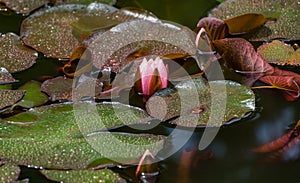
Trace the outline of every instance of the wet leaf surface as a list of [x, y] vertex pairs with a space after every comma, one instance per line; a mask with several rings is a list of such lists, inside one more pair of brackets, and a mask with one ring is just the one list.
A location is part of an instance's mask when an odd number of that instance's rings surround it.
[[15, 182], [18, 178], [21, 171], [20, 169], [17, 165], [7, 164], [3, 164], [5, 165], [0, 165], [0, 178], [1, 182], [6, 183], [8, 183]]
[[270, 43], [265, 44], [261, 46], [257, 49], [257, 51], [267, 62], [276, 64], [281, 65], [300, 65], [300, 51], [299, 49], [295, 51], [293, 47], [278, 40], [275, 40]]
[[16, 105], [19, 106], [26, 108], [30, 108], [32, 107], [39, 106], [47, 102], [49, 97], [44, 93], [40, 91], [41, 84], [40, 82], [34, 81], [29, 81], [22, 86], [17, 89], [26, 91], [25, 95], [24, 96]]
[[224, 21], [228, 26], [230, 35], [231, 34], [240, 34], [248, 32], [256, 28], [258, 28], [264, 25], [266, 22], [267, 21], [264, 15], [263, 14], [253, 13], [248, 13], [238, 16], [234, 17], [224, 20]]
[[[137, 135], [133, 134], [119, 133], [96, 132], [96, 130], [100, 130], [105, 127], [109, 128], [126, 124], [139, 123], [142, 119], [147, 122], [147, 115], [139, 109], [116, 103], [95, 104], [89, 103], [80, 103], [79, 109], [82, 115], [80, 120], [84, 120], [85, 125], [85, 129], [79, 129], [74, 113], [73, 104], [61, 104], [39, 107], [20, 114], [18, 118], [11, 117], [1, 121], [0, 126], [1, 143], [0, 152], [1, 160], [5, 162], [10, 162], [14, 164], [36, 167], [42, 167], [48, 169], [75, 169], [75, 170], [88, 168], [92, 162], [94, 166], [104, 166], [108, 164], [116, 163], [103, 155], [103, 151], [109, 153], [111, 159], [118, 160], [123, 163], [128, 162], [133, 162], [145, 152], [146, 148], [150, 148], [152, 152], [157, 152], [163, 147], [163, 137], [151, 135], [141, 134]], [[20, 120], [22, 115], [27, 115], [29, 114], [36, 116], [36, 120], [32, 124], [22, 125]], [[94, 107], [102, 115], [96, 119], [86, 110], [90, 107]], [[120, 140], [128, 148], [120, 147], [119, 143], [115, 143], [114, 138]], [[115, 107], [123, 116], [122, 121], [114, 112]], [[135, 148], [129, 148], [131, 144], [136, 144]], [[99, 151], [97, 148], [106, 148]], [[128, 115], [128, 111], [134, 112]], [[13, 124], [12, 122], [18, 122], [18, 124]]]
[[163, 56], [172, 54], [183, 55], [193, 55], [196, 51], [195, 42], [194, 44], [195, 35], [192, 31], [185, 27], [161, 22], [157, 20], [152, 21], [138, 20], [127, 22], [118, 25], [96, 38], [93, 39], [93, 42], [88, 45], [88, 47], [92, 54], [92, 58], [94, 66], [100, 69], [110, 68], [113, 72], [118, 72], [124, 68], [132, 60], [136, 58], [134, 53], [142, 53], [136, 55], [137, 57], [151, 55]]
[[263, 59], [261, 55], [257, 53], [252, 44], [244, 39], [240, 38], [225, 38], [227, 39], [215, 40], [213, 43], [216, 50], [222, 57], [224, 60], [227, 66], [231, 68], [237, 72], [250, 75], [252, 77], [254, 77], [250, 79], [255, 81], [255, 80], [264, 75], [272, 74], [274, 72], [274, 68]]
[[299, 13], [300, 5], [298, 1], [290, 0], [283, 1], [271, 0], [260, 1], [252, 0], [247, 1], [241, 0], [233, 0], [231, 1], [227, 1], [221, 4], [210, 12], [210, 16], [216, 17], [224, 20], [229, 18], [247, 13], [257, 13], [262, 14], [269, 20], [276, 20], [273, 22], [271, 22], [249, 34], [245, 37], [253, 41], [260, 41], [269, 40], [277, 38], [283, 38], [291, 40], [300, 40], [300, 34]]
[[[49, 95], [52, 101], [61, 100], [70, 100], [70, 101], [75, 99], [78, 100], [82, 98], [83, 97], [93, 97], [97, 96], [101, 93], [103, 85], [103, 84], [100, 80], [90, 77], [83, 75], [82, 75], [78, 78], [76, 78], [76, 82], [73, 83], [74, 79], [66, 78], [61, 76], [51, 79], [44, 81], [41, 86], [41, 90]], [[72, 95], [75, 94], [75, 96]]]
[[23, 44], [23, 43], [16, 34], [12, 33], [7, 33], [5, 34], [0, 34], [0, 67], [4, 67], [5, 68], [11, 73], [19, 72], [20, 71], [25, 70], [33, 65], [38, 56], [37, 52], [29, 48]]
[[197, 25], [197, 29], [199, 29], [203, 27], [208, 35], [208, 36], [211, 41], [225, 38], [226, 37], [229, 35], [228, 25], [222, 20], [212, 17], [206, 17], [201, 19], [200, 19]]
[[72, 32], [72, 28], [71, 24], [77, 21], [81, 17], [103, 16], [110, 11], [111, 7], [107, 5], [102, 4], [96, 7], [93, 3], [89, 6], [81, 5], [76, 5], [73, 4], [69, 5], [62, 5], [38, 11], [27, 18], [22, 22], [21, 28], [21, 32], [22, 40], [28, 45], [43, 53], [48, 57], [61, 58], [69, 58], [74, 48], [79, 45], [79, 40], [74, 36]]
[[20, 100], [21, 100], [25, 93], [25, 91], [23, 90], [0, 90], [0, 109], [4, 109], [2, 108], [7, 107], [13, 105]]
[[[147, 111], [151, 116], [165, 120], [182, 115], [177, 119], [170, 121], [170, 123], [184, 126], [193, 127], [193, 125], [200, 126], [221, 126], [218, 124], [223, 124], [234, 118], [241, 118], [248, 112], [255, 110], [255, 96], [251, 89], [238, 83], [231, 81], [211, 81], [206, 84], [203, 80], [198, 78], [198, 79], [189, 80], [181, 83], [175, 86], [179, 92], [173, 90], [157, 92], [154, 96], [150, 97], [146, 105]], [[215, 117], [209, 113], [219, 114], [217, 113], [222, 113], [223, 108], [221, 108], [217, 105], [226, 103], [226, 109], [224, 113], [223, 121], [216, 121], [213, 123], [207, 124], [210, 119]], [[196, 88], [198, 95], [198, 105], [195, 105], [195, 100], [193, 90], [190, 88]], [[216, 100], [214, 104], [215, 106], [212, 105], [212, 98], [211, 94], [217, 94], [213, 96]], [[224, 101], [218, 99], [226, 99]], [[196, 118], [197, 122], [193, 122]], [[184, 99], [183, 102], [179, 100]], [[213, 87], [213, 90], [209, 89]], [[211, 111], [216, 110], [218, 111]]]
[[25, 0], [21, 1], [17, 0], [1, 0], [0, 2], [6, 3], [5, 4], [6, 6], [11, 9], [15, 11], [16, 13], [27, 14], [36, 9], [40, 7], [49, 2], [49, 0]]
[[[111, 7], [110, 11], [105, 14], [106, 15], [100, 16], [85, 16], [79, 17], [78, 21], [72, 23], [73, 31], [74, 35], [79, 38], [82, 39], [87, 37], [89, 39], [93, 39], [93, 37], [89, 38], [88, 36], [92, 34], [97, 32], [97, 35], [102, 33], [106, 30], [107, 30], [120, 23], [132, 20], [134, 19], [153, 20], [158, 19], [155, 15], [150, 12], [146, 10], [135, 8], [131, 8], [129, 7], [118, 9]], [[92, 8], [96, 9], [96, 6]], [[85, 40], [88, 41], [90, 40]]]
[[5, 68], [1, 67], [0, 70], [0, 84], [6, 84], [16, 82], [16, 81], [13, 77]]
[[123, 182], [125, 183], [125, 180], [121, 178], [117, 174], [112, 172], [111, 170], [105, 169], [101, 169], [99, 170], [72, 170], [68, 171], [50, 170], [41, 170], [42, 173], [50, 180], [62, 182], [67, 183], [81, 182], [88, 183], [93, 183], [97, 182], [106, 183], [119, 183]]
[[41, 86], [41, 91], [42, 91], [49, 95], [52, 101], [61, 100], [71, 100], [72, 96], [72, 89], [73, 79], [66, 78], [62, 76], [60, 76], [58, 77], [44, 81]]
[[300, 90], [299, 84], [298, 84], [295, 79], [292, 75], [290, 76], [265, 76], [259, 79], [261, 80], [261, 81], [266, 83], [271, 86], [266, 86], [268, 87], [277, 89], [282, 90], [284, 91], [284, 95], [285, 97], [288, 101], [292, 101], [296, 100], [299, 96]]

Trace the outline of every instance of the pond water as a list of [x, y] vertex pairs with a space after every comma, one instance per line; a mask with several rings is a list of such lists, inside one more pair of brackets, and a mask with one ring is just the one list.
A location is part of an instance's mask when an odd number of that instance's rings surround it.
[[[265, 159], [253, 152], [252, 149], [280, 137], [295, 125], [300, 118], [300, 101], [288, 102], [277, 92], [273, 90], [255, 90], [256, 98], [256, 112], [243, 119], [222, 127], [213, 141], [204, 151], [198, 151], [198, 145], [203, 133], [203, 129], [196, 129], [189, 141], [175, 154], [159, 163], [160, 170], [159, 183], [171, 182], [176, 183], [194, 183], [198, 182], [217, 183], [242, 183], [289, 182], [300, 182], [300, 162], [299, 151], [291, 158], [285, 161], [274, 160], [276, 161], [266, 162]], [[185, 1], [177, 0], [165, 0], [161, 1], [157, 0], [142, 0], [138, 2], [144, 7], [152, 11], [160, 18], [171, 20], [188, 26], [193, 29], [199, 18], [206, 16], [208, 10], [217, 5], [217, 2], [204, 0], [189, 0]], [[47, 59], [40, 57], [37, 64], [30, 69], [13, 75], [22, 82], [34, 79], [39, 80], [41, 76], [46, 75], [56, 76], [62, 73], [56, 69], [62, 65], [56, 59]], [[7, 12], [0, 12], [0, 33], [13, 32], [18, 34], [21, 21], [24, 17]], [[20, 178], [30, 178], [30, 183], [38, 183], [49, 182], [40, 174], [34, 169], [22, 167], [22, 174]], [[187, 129], [182, 129], [175, 132], [172, 141], [173, 144], [180, 143], [180, 139]], [[157, 130], [170, 131], [173, 129], [160, 125]], [[127, 171], [119, 170], [122, 174]], [[165, 6], [158, 6], [159, 3]]]

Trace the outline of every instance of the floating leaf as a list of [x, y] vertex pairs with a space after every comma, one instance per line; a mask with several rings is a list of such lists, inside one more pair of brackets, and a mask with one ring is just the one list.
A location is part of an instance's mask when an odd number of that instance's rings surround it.
[[300, 34], [299, 13], [300, 5], [298, 1], [290, 0], [283, 1], [271, 0], [266, 0], [262, 1], [252, 0], [247, 1], [241, 0], [233, 0], [231, 1], [227, 1], [221, 4], [210, 12], [210, 16], [216, 17], [224, 20], [232, 17], [237, 16], [248, 13], [254, 13], [263, 14], [267, 20], [275, 20], [274, 22], [265, 24], [262, 28], [256, 30], [246, 35], [246, 37], [252, 41], [261, 41], [274, 39], [279, 38], [283, 38], [291, 40], [300, 40]]
[[41, 89], [41, 83], [36, 81], [29, 81], [19, 88], [19, 90], [23, 90], [27, 92], [25, 94], [21, 101], [15, 104], [26, 108], [29, 108], [42, 105], [48, 101], [48, 97], [45, 93], [41, 92], [40, 87]]
[[23, 1], [15, 0], [0, 0], [0, 2], [6, 3], [5, 4], [6, 6], [11, 9], [15, 11], [16, 13], [27, 14], [36, 9], [40, 7], [49, 2], [49, 0], [21, 0]]
[[141, 54], [137, 54], [137, 57], [145, 56], [149, 55], [164, 56], [172, 54], [179, 55], [194, 55], [196, 52], [196, 47], [194, 42], [195, 38], [195, 33], [185, 27], [168, 23], [164, 23], [157, 20], [153, 21], [137, 20], [133, 20], [133, 21], [122, 23], [105, 32], [98, 37], [93, 39], [93, 42], [88, 45], [88, 47], [92, 54], [92, 58], [94, 66], [100, 69], [110, 68], [113, 72], [119, 72], [136, 57], [130, 58], [141, 51]]
[[125, 180], [121, 178], [117, 174], [112, 172], [111, 170], [105, 169], [102, 169], [98, 170], [72, 170], [66, 171], [52, 170], [41, 170], [42, 173], [50, 180], [67, 183], [81, 182], [88, 183], [93, 183], [97, 182], [106, 183], [119, 183], [123, 182], [125, 183]]
[[[74, 98], [79, 99], [83, 97], [94, 97], [98, 95], [102, 90], [103, 83], [96, 79], [83, 75], [76, 79], [76, 86], [73, 87], [73, 79], [66, 78], [61, 76], [51, 79], [44, 81], [41, 86], [41, 90], [49, 95], [52, 101], [61, 100], [69, 100], [76, 99]], [[93, 87], [93, 90], [89, 90], [86, 88], [91, 88], [89, 87]], [[72, 96], [75, 92], [76, 96]]]
[[300, 49], [299, 49], [296, 51], [294, 51], [293, 47], [278, 40], [275, 40], [270, 43], [265, 44], [260, 46], [257, 50], [257, 51], [267, 62], [276, 64], [281, 65], [300, 65]]
[[0, 67], [4, 67], [5, 68], [11, 73], [18, 72], [26, 69], [32, 66], [35, 62], [38, 56], [37, 52], [25, 46], [24, 45], [17, 35], [13, 33], [8, 33], [4, 34], [0, 34]]
[[13, 77], [5, 68], [1, 67], [0, 70], [0, 84], [6, 84], [16, 82], [16, 81]]
[[66, 78], [61, 76], [58, 77], [44, 81], [41, 86], [41, 90], [49, 95], [52, 101], [61, 100], [71, 100], [71, 96], [72, 90], [73, 79]]
[[230, 35], [231, 34], [239, 34], [249, 32], [249, 31], [259, 27], [263, 26], [267, 20], [263, 14], [253, 13], [249, 13], [245, 14], [234, 17], [224, 20], [224, 21], [228, 26]]
[[8, 183], [15, 182], [18, 178], [21, 171], [19, 167], [16, 165], [9, 164], [5, 164], [0, 166], [0, 178], [1, 182], [6, 183]]
[[[101, 31], [96, 34], [102, 33], [106, 30], [107, 30], [120, 23], [135, 19], [152, 20], [154, 20], [158, 18], [150, 12], [146, 10], [134, 8], [126, 7], [127, 8], [122, 8], [119, 10], [115, 8], [111, 7], [110, 12], [107, 12], [105, 15], [101, 16], [85, 16], [79, 17], [78, 21], [72, 23], [73, 31], [74, 34], [81, 39], [83, 39], [95, 32], [99, 31]], [[90, 9], [99, 9], [99, 7], [94, 7]], [[94, 4], [97, 5], [102, 5], [100, 4]]]
[[117, 0], [56, 0], [55, 3], [56, 5], [65, 4], [80, 4], [89, 5], [89, 4], [94, 2], [107, 4], [112, 5], [114, 5], [116, 1]]
[[197, 25], [197, 29], [201, 29], [203, 27], [208, 35], [208, 36], [211, 41], [225, 38], [226, 37], [229, 35], [228, 25], [222, 20], [216, 18], [210, 17], [207, 17], [200, 19]]
[[[193, 125], [202, 126], [206, 126], [210, 117], [215, 117], [210, 115], [211, 110], [221, 110], [219, 111], [212, 111], [214, 114], [222, 112], [223, 108], [219, 108], [212, 105], [212, 97], [215, 97], [215, 105], [225, 104], [226, 106], [224, 117], [222, 117], [223, 121], [216, 121], [212, 124], [208, 124], [211, 126], [219, 126], [218, 124], [223, 124], [234, 118], [241, 118], [248, 112], [255, 110], [255, 97], [253, 92], [247, 87], [232, 81], [210, 81], [209, 83], [205, 83], [201, 78], [194, 79], [185, 81], [175, 86], [178, 92], [169, 89], [158, 92], [147, 101], [146, 108], [148, 113], [155, 118], [166, 120], [180, 116], [179, 118], [169, 122], [179, 125], [192, 127]], [[195, 98], [192, 88], [196, 89], [198, 94], [198, 98]], [[224, 97], [226, 101], [218, 100], [222, 99], [222, 95], [228, 95]], [[192, 103], [198, 99], [198, 106]], [[196, 124], [192, 120], [197, 119]], [[216, 95], [211, 96], [213, 92]], [[213, 90], [209, 89], [213, 87]]]
[[4, 109], [2, 108], [7, 107], [13, 105], [20, 100], [24, 96], [25, 92], [26, 91], [20, 90], [0, 90], [0, 109]]
[[36, 12], [27, 18], [22, 22], [21, 29], [21, 35], [24, 42], [28, 45], [43, 53], [48, 57], [63, 58], [69, 58], [74, 48], [75, 48], [79, 45], [79, 41], [75, 37], [72, 32], [72, 28], [71, 24], [77, 21], [81, 17], [103, 16], [104, 15], [111, 11], [111, 7], [107, 5], [102, 4], [97, 8], [94, 9], [94, 3], [89, 6], [81, 5], [63, 5], [57, 6]]
[[225, 38], [227, 39], [215, 40], [213, 43], [216, 50], [222, 57], [224, 60], [227, 66], [240, 73], [247, 74], [251, 75], [254, 78], [250, 78], [254, 81], [260, 77], [264, 75], [272, 74], [274, 72], [274, 68], [263, 59], [260, 54], [257, 53], [251, 43], [241, 38]]
[[[292, 101], [298, 98], [300, 94], [300, 89], [299, 84], [298, 84], [293, 76], [278, 76], [274, 75], [276, 76], [265, 76], [259, 79], [261, 81], [266, 83], [271, 86], [263, 86], [260, 88], [273, 88], [285, 91], [285, 98], [290, 101]], [[261, 87], [256, 87], [259, 88]]]
[[[26, 125], [14, 124], [10, 122], [17, 122], [21, 123], [23, 121], [17, 121], [12, 117], [0, 122], [0, 137], [1, 135], [0, 157], [3, 162], [11, 162], [18, 165], [41, 167], [48, 169], [87, 169], [92, 162], [94, 166], [104, 166], [108, 164], [132, 162], [137, 161], [147, 148], [156, 153], [162, 148], [164, 137], [144, 134], [135, 134], [100, 132], [96, 132], [104, 128], [111, 128], [125, 124], [142, 123], [147, 123], [149, 118], [143, 111], [133, 107], [117, 103], [94, 104], [85, 102], [76, 104], [76, 112], [81, 114], [80, 119], [74, 117], [74, 113], [73, 104], [61, 104], [39, 107], [21, 114], [27, 115], [29, 113], [36, 116], [36, 122]], [[101, 113], [96, 119], [92, 112], [87, 110], [94, 107], [96, 114]], [[77, 126], [79, 122], [84, 122], [84, 129]], [[106, 152], [112, 156], [107, 156], [102, 152]], [[119, 113], [114, 113], [116, 109]], [[117, 138], [119, 143], [115, 143]], [[18, 120], [22, 119], [20, 115]]]

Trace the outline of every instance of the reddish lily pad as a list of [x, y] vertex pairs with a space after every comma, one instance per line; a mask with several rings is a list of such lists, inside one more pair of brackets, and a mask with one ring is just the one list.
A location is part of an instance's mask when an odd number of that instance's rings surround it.
[[276, 20], [273, 22], [267, 23], [263, 27], [256, 30], [248, 34], [247, 33], [247, 38], [253, 41], [258, 41], [269, 40], [279, 38], [283, 38], [291, 40], [300, 40], [300, 34], [299, 13], [300, 5], [298, 1], [290, 0], [281, 1], [273, 0], [266, 0], [262, 1], [252, 0], [244, 1], [246, 0], [231, 0], [220, 4], [220, 5], [210, 12], [210, 16], [216, 17], [224, 20], [232, 17], [248, 13], [255, 13], [262, 14], [269, 20]]
[[16, 81], [13, 77], [5, 68], [1, 67], [0, 70], [0, 84], [6, 84], [16, 82]]
[[17, 181], [18, 178], [21, 171], [19, 167], [17, 165], [7, 164], [3, 164], [5, 165], [0, 165], [0, 178], [1, 182], [7, 183], [9, 182], [13, 182]]
[[22, 100], [15, 104], [15, 105], [24, 107], [25, 108], [29, 108], [42, 105], [43, 104], [47, 102], [49, 97], [39, 89], [41, 88], [41, 83], [36, 81], [29, 81], [19, 88], [17, 89], [27, 91], [22, 99]]
[[300, 64], [300, 51], [299, 49], [295, 51], [293, 47], [278, 40], [275, 40], [270, 43], [265, 44], [261, 46], [257, 49], [257, 51], [267, 62], [276, 64], [281, 65], [295, 65], [299, 66]]
[[38, 56], [37, 52], [29, 48], [23, 44], [23, 43], [16, 34], [12, 33], [7, 33], [5, 34], [0, 34], [0, 67], [4, 67], [5, 68], [11, 73], [19, 72], [20, 71], [25, 70], [33, 65]]
[[[179, 119], [171, 120], [170, 123], [188, 127], [199, 126], [220, 126], [220, 124], [224, 124], [234, 118], [241, 118], [248, 112], [254, 111], [255, 107], [255, 95], [251, 89], [238, 83], [231, 81], [211, 81], [207, 83], [200, 78], [185, 81], [175, 86], [178, 91], [171, 90], [169, 89], [158, 92], [147, 101], [146, 108], [148, 113], [154, 117], [163, 120], [167, 120], [176, 117]], [[210, 119], [215, 117], [214, 115], [210, 115], [210, 113], [218, 114], [222, 114], [222, 110], [224, 112], [224, 116], [222, 116], [223, 121], [215, 121], [212, 123], [208, 123]], [[198, 98], [194, 98], [193, 88], [196, 89]], [[197, 104], [194, 103], [198, 100]], [[214, 98], [214, 101], [211, 99]]]
[[100, 69], [110, 69], [111, 71], [118, 72], [124, 68], [128, 64], [137, 57], [150, 55], [165, 56], [173, 54], [176, 55], [194, 55], [196, 52], [196, 47], [194, 42], [195, 38], [195, 33], [186, 27], [160, 21], [156, 19], [152, 21], [140, 20], [135, 20], [119, 24], [94, 39], [93, 42], [88, 45], [88, 48], [91, 52], [94, 66]]
[[22, 99], [25, 93], [25, 91], [23, 90], [0, 90], [0, 109], [3, 109], [5, 107], [11, 106], [15, 104], [17, 102]]
[[106, 169], [101, 169], [99, 170], [72, 170], [68, 171], [50, 170], [41, 170], [41, 174], [42, 173], [50, 180], [67, 183], [81, 182], [88, 183], [103, 182], [103, 183], [107, 182], [112, 183], [119, 183], [123, 182], [125, 183], [125, 180], [123, 179], [118, 175], [110, 170]]

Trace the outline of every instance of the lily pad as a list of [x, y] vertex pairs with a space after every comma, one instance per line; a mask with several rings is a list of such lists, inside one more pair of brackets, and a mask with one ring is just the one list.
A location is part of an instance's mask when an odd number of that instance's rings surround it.
[[172, 54], [179, 55], [194, 55], [196, 52], [196, 47], [194, 42], [195, 38], [195, 33], [186, 27], [166, 22], [162, 22], [156, 19], [152, 21], [140, 20], [135, 20], [122, 23], [114, 27], [92, 40], [94, 41], [88, 45], [88, 48], [92, 54], [92, 58], [94, 66], [100, 69], [110, 69], [111, 71], [118, 72], [121, 70], [135, 58], [135, 54], [138, 57], [150, 55], [163, 56]]
[[49, 79], [43, 82], [41, 86], [41, 90], [49, 95], [52, 101], [61, 100], [71, 100], [71, 98], [73, 79], [66, 78], [62, 76], [57, 77], [52, 79]]
[[260, 46], [257, 50], [257, 51], [267, 62], [276, 64], [281, 65], [300, 65], [300, 51], [299, 49], [295, 51], [293, 47], [278, 40], [275, 40], [270, 43], [265, 44]]
[[[73, 34], [77, 37], [81, 39], [85, 38], [94, 33], [98, 31], [97, 36], [100, 32], [100, 34], [118, 24], [124, 22], [129, 21], [134, 19], [153, 20], [157, 19], [157, 17], [150, 12], [146, 10], [126, 7], [119, 10], [115, 8], [111, 7], [110, 12], [109, 12], [102, 16], [85, 16], [79, 17], [78, 21], [72, 23], [73, 30]], [[96, 6], [92, 8], [95, 9], [100, 8]], [[94, 5], [98, 5], [100, 4], [96, 4]]]
[[6, 107], [14, 105], [14, 104], [20, 100], [21, 100], [25, 93], [25, 91], [23, 90], [0, 90], [0, 109], [2, 109]]
[[[74, 113], [73, 106], [71, 103], [61, 104], [39, 107], [20, 114], [18, 118], [11, 117], [6, 119], [5, 121], [1, 120], [0, 125], [0, 134], [1, 138], [0, 157], [3, 162], [9, 162], [18, 165], [37, 167], [42, 167], [46, 169], [59, 169], [63, 170], [68, 169], [87, 169], [91, 163], [95, 166], [104, 166], [108, 164], [135, 162], [144, 152], [146, 148], [150, 148], [152, 152], [157, 152], [163, 147], [164, 137], [154, 135], [117, 133], [99, 132], [102, 123], [108, 128], [121, 125], [141, 122], [142, 118], [145, 123], [148, 117], [143, 111], [136, 108], [116, 103], [95, 104], [86, 102], [85, 103], [76, 104], [81, 106], [81, 114], [86, 114], [82, 117], [86, 125], [86, 129], [92, 130], [87, 133], [82, 133], [79, 128]], [[24, 125], [16, 124], [15, 122], [21, 123], [20, 119], [22, 114], [26, 115], [30, 114], [36, 116], [36, 121], [30, 124]], [[103, 148], [113, 156], [108, 157], [104, 156], [102, 152], [95, 150], [95, 144], [88, 143], [89, 140], [96, 140], [100, 145], [99, 147]], [[90, 111], [85, 111], [90, 107], [95, 107], [95, 110], [101, 114], [101, 118], [94, 119]], [[129, 147], [125, 149], [114, 143], [114, 139], [118, 139]], [[114, 111], [116, 107], [120, 112], [126, 116], [121, 121]], [[133, 148], [129, 148], [131, 144], [138, 144]], [[131, 111], [134, 115], [130, 115], [127, 111]]]
[[41, 83], [36, 81], [29, 81], [19, 88], [17, 89], [21, 90], [25, 90], [26, 92], [24, 96], [21, 101], [20, 101], [15, 105], [21, 106], [25, 108], [30, 108], [32, 107], [39, 106], [47, 102], [49, 97], [44, 93], [40, 91]]
[[0, 34], [0, 67], [4, 67], [5, 68], [11, 73], [19, 72], [20, 71], [25, 70], [33, 65], [38, 56], [37, 52], [29, 48], [23, 44], [23, 43], [17, 35], [13, 33], [7, 33], [5, 34]]
[[6, 84], [16, 82], [16, 81], [13, 77], [5, 68], [1, 67], [0, 70], [0, 84]]
[[76, 21], [81, 17], [103, 16], [104, 15], [111, 11], [111, 7], [107, 5], [102, 4], [97, 8], [94, 9], [94, 3], [89, 6], [70, 4], [57, 6], [36, 12], [27, 18], [22, 22], [21, 29], [21, 35], [24, 42], [28, 45], [43, 53], [48, 57], [61, 58], [69, 58], [74, 48], [76, 48], [80, 43], [72, 33], [72, 28], [71, 24]]
[[80, 4], [89, 5], [89, 4], [94, 2], [107, 4], [112, 5], [114, 5], [116, 1], [117, 0], [56, 0], [55, 3], [56, 5], [65, 4]]
[[[83, 97], [94, 97], [99, 93], [103, 90], [102, 89], [103, 83], [98, 80], [94, 78], [88, 77], [84, 75], [82, 75], [77, 79], [76, 84], [76, 86], [73, 86], [73, 79], [66, 78], [61, 76], [51, 79], [44, 81], [41, 86], [41, 90], [49, 95], [52, 101], [61, 100], [66, 100], [79, 99]], [[86, 90], [86, 88], [90, 88], [91, 87], [96, 88], [93, 90]], [[77, 94], [73, 97], [73, 93]]]
[[127, 182], [119, 176], [115, 173], [114, 174], [111, 170], [105, 169], [102, 169], [98, 170], [72, 170], [68, 171], [50, 170], [41, 170], [42, 173], [50, 180], [67, 183], [81, 182], [88, 183], [93, 183], [97, 182], [106, 183], [118, 183], [125, 182], [123, 183]]
[[18, 178], [21, 171], [19, 167], [16, 165], [9, 164], [5, 164], [0, 166], [0, 181], [4, 183], [6, 183], [15, 182]]
[[40, 7], [49, 2], [49, 0], [21, 0], [23, 1], [15, 0], [0, 0], [0, 2], [6, 3], [5, 4], [6, 6], [11, 9], [15, 11], [16, 13], [27, 14], [36, 9]]
[[279, 38], [283, 38], [291, 40], [300, 40], [300, 34], [299, 13], [300, 5], [298, 1], [290, 0], [283, 1], [271, 0], [258, 1], [254, 0], [245, 1], [243, 0], [231, 0], [220, 4], [220, 5], [210, 12], [210, 16], [216, 17], [224, 20], [232, 17], [248, 13], [260, 13], [264, 15], [266, 19], [275, 20], [274, 22], [267, 23], [263, 27], [256, 30], [250, 33], [246, 36], [249, 40], [254, 41], [261, 41], [274, 39]]
[[[249, 88], [233, 81], [229, 81], [225, 80], [205, 82], [200, 78], [185, 81], [175, 86], [175, 90], [171, 89], [163, 90], [157, 93], [149, 99], [146, 105], [147, 111], [153, 117], [163, 120], [167, 120], [176, 117], [180, 117], [170, 121], [170, 123], [190, 127], [194, 125], [201, 126], [221, 126], [218, 124], [224, 124], [230, 120], [236, 118], [241, 118], [248, 112], [255, 110], [255, 96], [252, 90]], [[212, 121], [213, 123], [208, 124], [210, 118], [214, 118], [215, 116], [209, 113], [218, 114], [222, 114], [222, 110], [224, 110], [224, 116], [221, 116], [223, 121]], [[196, 89], [198, 93], [198, 99], [193, 97], [196, 95], [193, 92], [192, 88]], [[199, 101], [197, 106], [193, 103], [196, 99]], [[167, 106], [164, 110], [156, 106]], [[192, 121], [196, 119], [196, 123]], [[223, 105], [226, 108], [222, 108]]]

